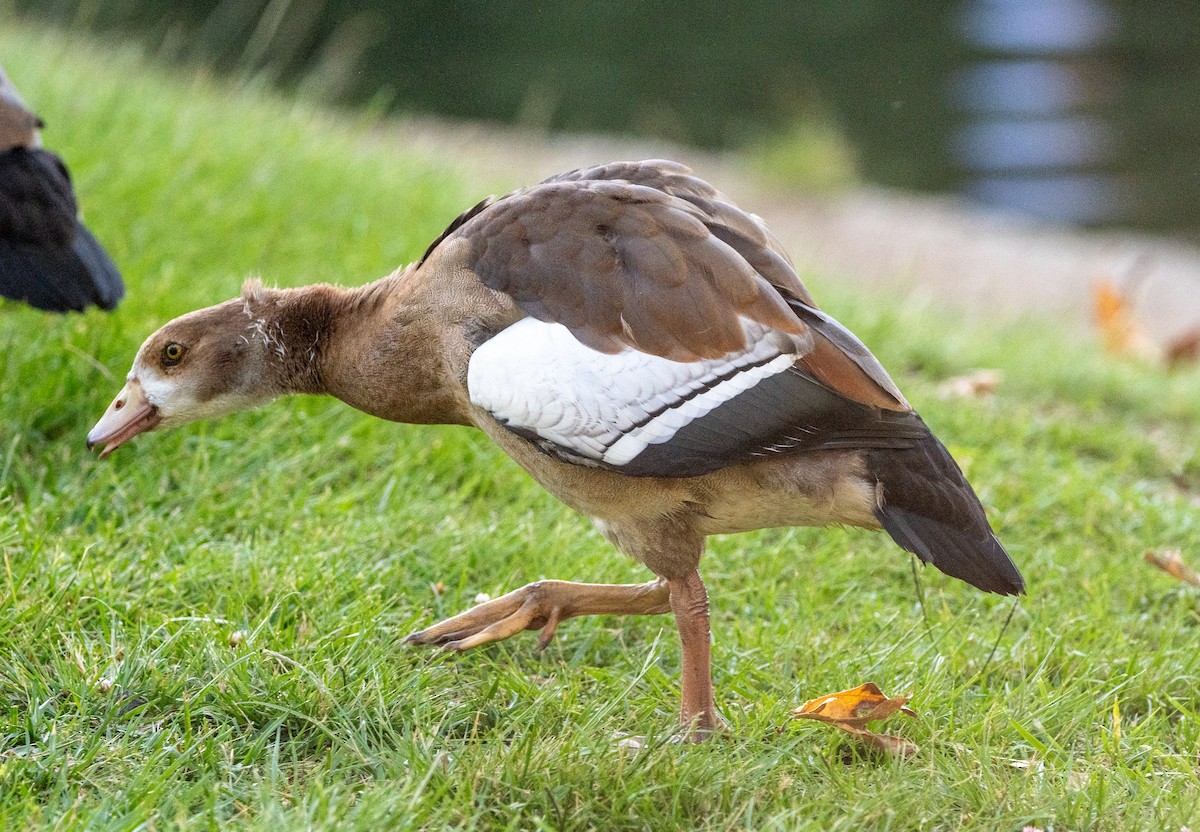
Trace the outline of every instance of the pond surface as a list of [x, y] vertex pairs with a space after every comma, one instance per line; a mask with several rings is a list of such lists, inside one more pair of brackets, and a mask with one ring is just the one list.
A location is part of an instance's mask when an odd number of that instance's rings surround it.
[[639, 0], [532, 4], [515, 0], [110, 0], [18, 0], [23, 12], [113, 32], [139, 32], [162, 57], [204, 60], [231, 72], [259, 74], [342, 101], [369, 102], [385, 108], [523, 123], [537, 128], [636, 133], [709, 147], [739, 147], [812, 119], [835, 122], [852, 145], [865, 179], [888, 186], [965, 195], [987, 205], [1073, 224], [1150, 229], [1200, 239], [1200, 2], [1135, 3], [1131, 0], [814, 0], [692, 0], [686, 3]]

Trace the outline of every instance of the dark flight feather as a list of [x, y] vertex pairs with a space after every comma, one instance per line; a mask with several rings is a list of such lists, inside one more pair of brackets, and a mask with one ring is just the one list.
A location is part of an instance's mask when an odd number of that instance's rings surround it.
[[924, 438], [905, 449], [869, 450], [866, 455], [868, 472], [879, 482], [876, 517], [884, 528], [900, 546], [947, 574], [965, 581], [985, 591], [1006, 595], [1021, 594], [1024, 590], [1024, 582], [1017, 568], [992, 530], [977, 496], [945, 447], [927, 430]]
[[93, 304], [105, 310], [112, 310], [124, 295], [124, 288], [119, 272], [103, 248], [78, 219], [78, 210], [67, 169], [53, 153], [37, 148], [19, 147], [0, 154], [0, 295], [48, 311], [81, 311]]

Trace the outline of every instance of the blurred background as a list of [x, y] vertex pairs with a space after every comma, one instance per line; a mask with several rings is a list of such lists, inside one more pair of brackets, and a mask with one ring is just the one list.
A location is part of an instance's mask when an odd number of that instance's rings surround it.
[[429, 114], [506, 123], [543, 133], [566, 131], [648, 137], [700, 148], [742, 151], [776, 181], [822, 190], [866, 182], [912, 191], [957, 194], [986, 206], [1069, 225], [1132, 228], [1200, 240], [1200, 3], [1177, 0], [1151, 4], [1120, 0], [933, 0], [905, 4], [887, 0], [692, 0], [686, 4], [635, 0], [535, 4], [505, 0], [10, 0], [6, 7], [20, 15], [97, 33], [139, 38], [154, 56], [257, 79], [330, 102], [391, 114]]

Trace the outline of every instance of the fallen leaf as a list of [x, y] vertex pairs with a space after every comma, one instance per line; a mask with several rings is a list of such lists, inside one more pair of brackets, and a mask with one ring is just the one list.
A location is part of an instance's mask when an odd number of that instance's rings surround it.
[[836, 725], [863, 728], [869, 722], [887, 718], [899, 711], [915, 718], [915, 712], [905, 706], [912, 695], [889, 698], [873, 683], [867, 683], [856, 688], [809, 700], [793, 711], [793, 718], [811, 719]]
[[809, 719], [832, 725], [857, 737], [868, 746], [903, 759], [912, 756], [920, 749], [911, 741], [891, 735], [877, 734], [866, 729], [866, 723], [887, 718], [899, 712], [915, 718], [915, 712], [905, 706], [912, 695], [888, 698], [874, 683], [867, 683], [859, 687], [810, 700], [793, 711], [793, 719]]
[[1168, 341], [1164, 349], [1164, 358], [1169, 369], [1179, 369], [1184, 366], [1200, 363], [1200, 326], [1196, 326], [1181, 333]]
[[1092, 287], [1093, 316], [1106, 350], [1111, 354], [1121, 356], [1149, 356], [1152, 352], [1149, 339], [1136, 320], [1132, 309], [1133, 303], [1126, 293], [1115, 281], [1106, 279], [1095, 282]]
[[1176, 550], [1167, 550], [1159, 553], [1153, 550], [1147, 550], [1143, 556], [1146, 562], [1178, 579], [1194, 586], [1200, 587], [1200, 574], [1185, 563], [1180, 552]]
[[911, 741], [901, 737], [887, 734], [878, 734], [863, 730], [862, 731], [852, 732], [859, 736], [865, 744], [881, 751], [903, 759], [913, 756], [919, 751], [919, 747]]
[[1164, 342], [1152, 338], [1138, 321], [1134, 311], [1134, 301], [1127, 290], [1111, 279], [1096, 281], [1092, 287], [1093, 318], [1107, 352], [1120, 357], [1136, 357], [1151, 360], [1170, 369], [1179, 369], [1185, 366], [1200, 363], [1200, 325], [1192, 327]]
[[938, 388], [938, 394], [943, 398], [987, 398], [994, 394], [998, 386], [1003, 381], [1003, 371], [995, 369], [976, 369], [964, 374], [952, 377], [943, 382]]

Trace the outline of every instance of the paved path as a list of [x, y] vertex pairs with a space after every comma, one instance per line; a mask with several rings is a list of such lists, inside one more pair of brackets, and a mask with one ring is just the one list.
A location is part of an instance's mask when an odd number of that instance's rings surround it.
[[866, 188], [831, 197], [789, 193], [769, 188], [744, 169], [733, 154], [707, 154], [653, 142], [597, 137], [542, 137], [495, 125], [462, 125], [422, 119], [403, 122], [386, 139], [441, 159], [451, 157], [486, 192], [501, 192], [571, 168], [618, 159], [661, 157], [679, 159], [743, 206], [763, 216], [787, 246], [799, 268], [859, 286], [865, 291], [884, 286], [891, 293], [908, 292], [933, 308], [954, 307], [969, 316], [1009, 319], [1025, 316], [1050, 317], [1065, 328], [1087, 328], [1090, 311], [1090, 289], [1095, 281], [1108, 277], [1136, 287], [1137, 311], [1153, 337], [1160, 341], [1200, 322], [1200, 247], [1147, 235], [1074, 231], [993, 214], [952, 199], [911, 195]]

